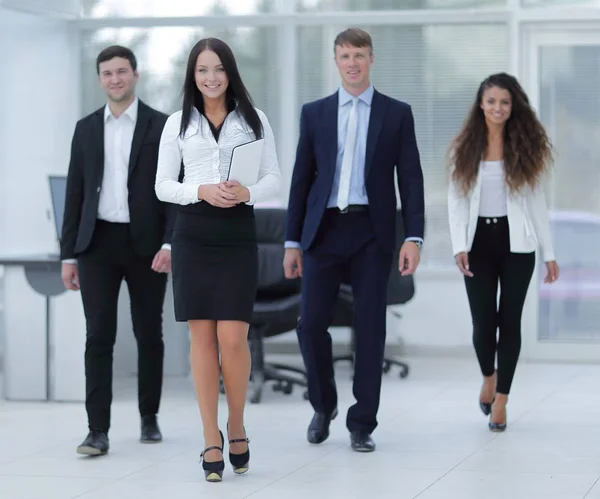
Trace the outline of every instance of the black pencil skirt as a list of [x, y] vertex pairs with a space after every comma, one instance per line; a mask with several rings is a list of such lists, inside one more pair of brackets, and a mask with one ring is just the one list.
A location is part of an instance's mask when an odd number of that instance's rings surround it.
[[177, 321], [202, 320], [232, 320], [250, 323], [256, 292], [258, 272], [258, 257], [254, 211], [252, 206], [241, 204], [232, 208], [217, 208], [204, 201], [195, 204], [179, 207], [172, 238], [172, 271], [175, 317]]

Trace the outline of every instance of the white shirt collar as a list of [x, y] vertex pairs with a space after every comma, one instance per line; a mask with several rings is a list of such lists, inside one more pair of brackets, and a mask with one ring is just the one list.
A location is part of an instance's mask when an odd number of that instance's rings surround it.
[[[126, 115], [135, 123], [137, 120], [139, 100], [136, 96], [133, 101], [123, 114]], [[104, 111], [104, 120], [105, 124], [109, 117], [112, 117], [116, 119], [110, 109], [110, 107], [107, 102]]]
[[[339, 107], [341, 107], [352, 101], [355, 97], [348, 92], [343, 86], [340, 86], [338, 91]], [[372, 98], [373, 100], [374, 88], [372, 84], [362, 93], [357, 97], [364, 103], [369, 106], [371, 106]]]

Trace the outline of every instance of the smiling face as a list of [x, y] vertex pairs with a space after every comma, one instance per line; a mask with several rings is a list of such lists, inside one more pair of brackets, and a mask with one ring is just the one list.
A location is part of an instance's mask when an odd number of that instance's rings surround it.
[[101, 62], [98, 66], [100, 85], [106, 94], [109, 100], [116, 103], [129, 101], [133, 96], [136, 84], [138, 80], [138, 73], [132, 69], [131, 63], [128, 59], [120, 57], [115, 57], [107, 61]]
[[509, 91], [496, 86], [492, 86], [484, 91], [481, 101], [480, 106], [483, 111], [486, 122], [489, 125], [499, 126], [504, 125], [511, 116], [512, 108], [512, 97]]
[[196, 86], [202, 94], [205, 99], [219, 99], [225, 97], [225, 93], [228, 87], [229, 81], [227, 74], [218, 55], [210, 49], [205, 49], [198, 55], [196, 63], [195, 78]]
[[346, 44], [335, 46], [335, 61], [341, 77], [344, 88], [353, 94], [358, 95], [368, 88], [370, 84], [370, 68], [373, 62], [374, 58], [371, 48], [367, 46], [363, 47], [356, 47]]

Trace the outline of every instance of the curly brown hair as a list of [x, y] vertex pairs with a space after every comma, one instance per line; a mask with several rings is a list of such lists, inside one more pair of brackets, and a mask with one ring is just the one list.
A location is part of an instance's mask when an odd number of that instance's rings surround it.
[[552, 146], [543, 126], [538, 119], [525, 92], [515, 77], [505, 73], [498, 73], [490, 76], [481, 83], [474, 103], [466, 119], [460, 132], [452, 142], [449, 163], [453, 167], [452, 180], [459, 185], [465, 195], [472, 189], [477, 177], [481, 161], [484, 157], [488, 146], [488, 131], [481, 105], [483, 94], [487, 89], [495, 87], [508, 91], [512, 99], [512, 109], [511, 114], [504, 127], [503, 136], [503, 157], [506, 181], [511, 192], [519, 191], [525, 184], [535, 188], [552, 160]]

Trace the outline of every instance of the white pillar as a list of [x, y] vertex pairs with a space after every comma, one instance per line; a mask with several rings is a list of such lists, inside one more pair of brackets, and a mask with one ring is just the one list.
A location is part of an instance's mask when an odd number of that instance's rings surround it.
[[297, 142], [299, 111], [297, 107], [297, 27], [292, 17], [296, 8], [295, 2], [288, 0], [278, 0], [276, 7], [279, 13], [291, 15], [285, 21], [277, 26], [277, 57], [280, 93], [279, 91], [280, 101], [279, 109], [280, 117], [280, 139], [277, 145], [281, 171], [284, 179], [283, 189], [280, 198], [285, 206], [287, 204]]

